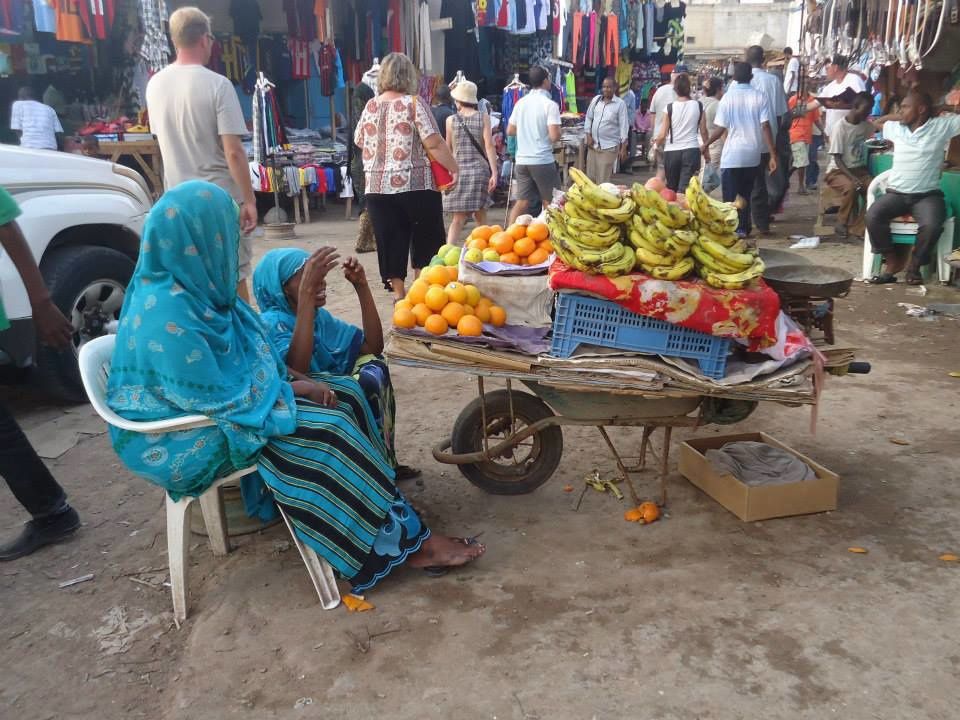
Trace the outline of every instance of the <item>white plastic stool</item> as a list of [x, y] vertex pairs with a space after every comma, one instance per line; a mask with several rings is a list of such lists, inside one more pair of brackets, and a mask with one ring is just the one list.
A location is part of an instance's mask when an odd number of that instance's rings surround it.
[[[214, 425], [213, 421], [202, 415], [193, 415], [155, 421], [134, 422], [123, 418], [110, 409], [106, 402], [107, 381], [115, 342], [115, 335], [107, 335], [90, 341], [81, 347], [79, 355], [80, 376], [90, 403], [101, 418], [110, 425], [126, 430], [149, 434], [167, 433]], [[188, 510], [195, 497], [184, 497], [176, 501], [166, 495], [167, 546], [174, 616], [177, 623], [183, 622], [187, 616], [189, 545], [189, 533]], [[225, 556], [230, 550], [226, 522], [226, 517], [220, 487], [256, 471], [256, 467], [252, 466], [218, 479], [198, 498], [212, 551], [215, 556]], [[311, 549], [299, 540], [289, 519], [281, 508], [281, 514], [306, 567], [323, 608], [328, 610], [336, 608], [340, 602], [340, 595], [331, 566]]]
[[[955, 217], [948, 217], [944, 223], [942, 232], [939, 238], [935, 253], [937, 279], [942, 283], [949, 283], [951, 270], [949, 263], [944, 258], [952, 252], [955, 224]], [[882, 259], [880, 255], [873, 253], [868, 230], [864, 234], [864, 247], [862, 263], [862, 278], [867, 279], [879, 273]], [[868, 187], [867, 194], [867, 209], [869, 210], [874, 201], [886, 191], [890, 170], [881, 173], [873, 179]], [[910, 235], [916, 235], [918, 227], [917, 223], [894, 220], [891, 224], [891, 232], [895, 234]]]

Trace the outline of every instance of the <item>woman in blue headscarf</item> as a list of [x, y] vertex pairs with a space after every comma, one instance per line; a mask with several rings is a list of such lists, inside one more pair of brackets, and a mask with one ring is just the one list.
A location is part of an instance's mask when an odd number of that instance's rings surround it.
[[400, 563], [429, 568], [462, 565], [480, 556], [485, 549], [477, 543], [432, 535], [396, 488], [394, 476], [373, 417], [358, 384], [351, 378], [333, 378], [326, 384], [305, 380], [287, 381], [287, 369], [271, 345], [255, 312], [237, 297], [239, 225], [238, 209], [228, 194], [210, 183], [191, 181], [168, 191], [153, 208], [147, 220], [136, 269], [124, 303], [108, 385], [108, 404], [127, 420], [156, 420], [194, 413], [207, 415], [215, 425], [183, 432], [148, 435], [111, 428], [113, 447], [129, 469], [164, 488], [174, 498], [200, 495], [219, 477], [255, 463], [269, 492], [258, 495], [253, 481], [242, 486], [248, 507], [272, 500], [284, 508], [300, 539], [324, 557], [358, 592], [368, 589]]
[[326, 308], [326, 274], [336, 266], [337, 257], [333, 248], [323, 247], [311, 255], [304, 250], [292, 248], [270, 250], [259, 262], [253, 276], [254, 295], [273, 347], [292, 370], [326, 380], [331, 376], [352, 375], [362, 388], [379, 427], [398, 481], [413, 478], [420, 474], [418, 470], [397, 464], [394, 443], [394, 432], [396, 409], [394, 394], [387, 365], [379, 356], [383, 349], [383, 335], [381, 321], [362, 266], [356, 258], [348, 258], [343, 264], [344, 276], [355, 289], [361, 310], [362, 329], [336, 318]]

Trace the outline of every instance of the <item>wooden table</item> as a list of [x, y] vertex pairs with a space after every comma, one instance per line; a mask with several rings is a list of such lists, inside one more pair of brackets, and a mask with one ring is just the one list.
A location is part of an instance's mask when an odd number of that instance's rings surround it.
[[131, 156], [139, 166], [140, 172], [148, 182], [155, 200], [163, 193], [163, 177], [162, 160], [158, 143], [155, 139], [118, 142], [99, 142], [99, 155], [112, 162], [116, 163], [121, 156]]

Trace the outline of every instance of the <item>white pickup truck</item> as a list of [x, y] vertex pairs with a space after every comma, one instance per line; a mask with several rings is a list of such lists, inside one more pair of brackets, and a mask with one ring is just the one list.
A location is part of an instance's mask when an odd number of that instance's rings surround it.
[[0, 365], [34, 366], [39, 387], [63, 400], [84, 401], [77, 363], [77, 352], [83, 343], [115, 329], [126, 290], [137, 258], [142, 226], [152, 203], [147, 184], [137, 172], [123, 166], [78, 155], [0, 145], [0, 184], [10, 192], [23, 212], [17, 220], [40, 268], [55, 303], [74, 325], [73, 352], [58, 352], [37, 346], [27, 293], [11, 260], [0, 249], [0, 290], [11, 327], [0, 334]]

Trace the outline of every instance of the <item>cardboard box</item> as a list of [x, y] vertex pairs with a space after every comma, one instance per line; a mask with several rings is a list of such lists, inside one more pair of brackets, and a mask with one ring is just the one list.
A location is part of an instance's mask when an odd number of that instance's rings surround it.
[[[747, 433], [691, 439], [680, 445], [679, 470], [682, 475], [743, 521], [752, 521], [836, 510], [839, 476], [805, 456], [764, 433]], [[729, 442], [748, 441], [762, 442], [784, 450], [805, 462], [816, 474], [816, 479], [801, 482], [764, 486], [748, 486], [727, 472], [721, 475], [705, 457], [705, 452], [710, 449], [720, 449]]]

